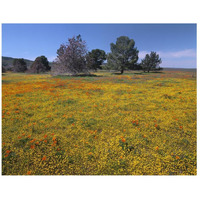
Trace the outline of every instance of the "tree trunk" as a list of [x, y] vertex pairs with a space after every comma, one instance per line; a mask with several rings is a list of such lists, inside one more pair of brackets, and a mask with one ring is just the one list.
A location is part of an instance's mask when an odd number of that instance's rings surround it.
[[121, 69], [121, 74], [123, 74], [124, 70], [125, 69]]

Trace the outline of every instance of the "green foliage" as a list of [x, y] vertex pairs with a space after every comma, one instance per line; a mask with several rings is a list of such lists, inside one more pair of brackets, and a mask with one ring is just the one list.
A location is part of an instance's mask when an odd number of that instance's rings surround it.
[[[2, 66], [8, 71], [12, 71], [13, 69], [12, 70], [13, 66], [13, 63], [14, 59], [17, 59], [15, 58], [2, 56]], [[33, 61], [25, 59], [23, 60], [26, 62], [27, 66], [28, 70], [29, 69], [33, 62]]]
[[21, 59], [14, 59], [13, 62], [14, 71], [17, 72], [25, 72], [27, 69], [27, 65], [24, 59], [23, 58]]
[[145, 58], [143, 60], [142, 58], [141, 65], [142, 67], [144, 72], [146, 71], [150, 72], [148, 71], [153, 71], [159, 70], [163, 69], [159, 67], [159, 64], [163, 63], [162, 62], [161, 58], [159, 58], [159, 54], [155, 54], [157, 53], [152, 51], [150, 54], [146, 54]]
[[109, 67], [112, 69], [119, 70], [123, 73], [125, 69], [129, 69], [132, 65], [136, 64], [138, 59], [138, 54], [139, 52], [135, 46], [135, 42], [133, 39], [129, 39], [129, 38], [125, 36], [120, 36], [122, 37], [117, 38], [116, 44], [112, 43], [111, 42], [110, 48], [111, 46], [111, 53], [108, 54], [107, 58]]
[[106, 55], [105, 51], [99, 49], [95, 49], [93, 50], [87, 54], [87, 64], [88, 68], [93, 70], [102, 69], [102, 67], [101, 66], [106, 59]]
[[5, 73], [6, 71], [6, 70], [2, 65], [2, 73]]
[[31, 66], [31, 72], [36, 73], [45, 72], [50, 70], [51, 68], [49, 65], [48, 59], [44, 56], [39, 56], [41, 57], [37, 57]]

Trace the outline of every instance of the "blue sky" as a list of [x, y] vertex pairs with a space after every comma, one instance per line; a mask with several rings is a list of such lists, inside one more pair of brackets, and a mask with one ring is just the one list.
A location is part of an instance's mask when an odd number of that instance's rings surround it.
[[85, 40], [89, 51], [98, 48], [103, 50], [107, 53], [110, 52], [110, 43], [116, 42], [117, 37], [123, 36], [127, 36], [130, 38], [135, 40], [135, 45], [139, 51], [139, 58], [142, 59], [145, 55], [151, 51], [156, 51], [160, 56], [163, 61], [161, 67], [196, 68], [196, 24], [2, 24], [2, 55], [4, 56], [34, 60], [38, 56], [44, 55], [51, 61], [56, 58], [56, 52], [62, 43], [66, 43], [68, 39], [79, 34], [81, 34], [83, 40]]

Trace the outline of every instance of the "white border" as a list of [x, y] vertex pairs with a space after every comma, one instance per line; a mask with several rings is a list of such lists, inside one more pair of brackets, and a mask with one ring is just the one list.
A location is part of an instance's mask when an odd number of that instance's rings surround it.
[[[155, 199], [163, 200], [176, 199], [199, 199], [200, 195], [198, 189], [199, 182], [199, 176], [84, 176], [35, 176], [0, 176], [0, 198], [8, 200], [13, 199], [17, 200], [30, 199], [100, 199]], [[136, 1], [126, 0], [121, 1], [107, 0], [96, 1], [92, 0], [87, 0], [83, 1], [79, 0], [70, 1], [62, 0], [52, 1], [42, 0], [29, 1], [21, 0], [15, 1], [13, 0], [1, 1], [0, 8], [0, 17], [1, 23], [197, 23], [199, 19], [199, 8], [197, 0], [183, 1], [170, 0], [166, 1], [154, 0], [148, 1], [140, 0]], [[199, 28], [197, 24], [198, 34], [198, 48], [199, 46]], [[196, 65], [199, 66], [199, 58]], [[199, 69], [197, 75], [199, 78]]]

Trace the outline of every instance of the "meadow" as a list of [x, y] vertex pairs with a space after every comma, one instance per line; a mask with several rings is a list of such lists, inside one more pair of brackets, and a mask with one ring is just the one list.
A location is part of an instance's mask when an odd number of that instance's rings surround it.
[[79, 76], [75, 77], [65, 76], [58, 76], [54, 77], [49, 74], [40, 75], [7, 73], [2, 75], [2, 175], [9, 175], [197, 175], [197, 160], [196, 153], [197, 149], [196, 110], [197, 99], [196, 94], [196, 78], [193, 71], [164, 71], [160, 73], [145, 73], [134, 71], [126, 72], [122, 75], [113, 74], [109, 72], [97, 72], [92, 76]]

